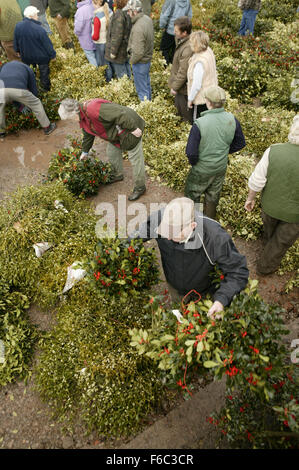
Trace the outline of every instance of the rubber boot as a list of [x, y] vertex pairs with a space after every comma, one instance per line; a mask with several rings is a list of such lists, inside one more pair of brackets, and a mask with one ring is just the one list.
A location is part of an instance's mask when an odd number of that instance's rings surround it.
[[204, 215], [210, 218], [215, 220], [216, 218], [216, 203], [215, 203], [211, 201], [205, 201], [203, 207], [203, 211]]

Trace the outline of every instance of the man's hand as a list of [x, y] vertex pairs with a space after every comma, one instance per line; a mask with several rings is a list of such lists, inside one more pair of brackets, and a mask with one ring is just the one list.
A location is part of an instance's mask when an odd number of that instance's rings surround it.
[[110, 57], [111, 59], [115, 59], [116, 57], [116, 55], [115, 55], [111, 53], [110, 52]]
[[193, 102], [192, 101], [188, 101], [188, 108], [191, 108], [189, 109], [193, 108]]
[[141, 129], [138, 128], [136, 129], [132, 132], [130, 133], [133, 135], [138, 138], [142, 136], [142, 132]]
[[171, 89], [170, 92], [174, 97], [177, 93], [174, 89]]
[[218, 319], [222, 318], [222, 316], [216, 314], [222, 311], [224, 307], [223, 306], [219, 301], [215, 301], [207, 313], [208, 317], [210, 317]]
[[253, 209], [255, 204], [255, 200], [246, 200], [244, 207], [248, 212], [251, 212]]

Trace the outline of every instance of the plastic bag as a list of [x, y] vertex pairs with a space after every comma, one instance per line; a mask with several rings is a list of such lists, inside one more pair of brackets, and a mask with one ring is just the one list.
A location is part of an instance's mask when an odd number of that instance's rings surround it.
[[66, 283], [62, 292], [63, 294], [72, 288], [76, 283], [82, 279], [83, 279], [86, 274], [85, 270], [79, 268], [80, 264], [80, 262], [75, 262], [70, 266], [68, 267], [67, 272], [67, 279]]
[[47, 242], [40, 242], [42, 243], [37, 243], [33, 245], [34, 250], [35, 248], [35, 253], [37, 257], [41, 257], [44, 253], [46, 251], [50, 248], [51, 248], [52, 245]]
[[54, 202], [54, 206], [56, 209], [60, 209], [64, 211], [66, 213], [68, 213], [68, 210], [65, 208], [60, 200], [55, 200]]
[[176, 317], [179, 323], [180, 322], [181, 324], [181, 318], [183, 318], [183, 316], [179, 310], [172, 310], [172, 312]]

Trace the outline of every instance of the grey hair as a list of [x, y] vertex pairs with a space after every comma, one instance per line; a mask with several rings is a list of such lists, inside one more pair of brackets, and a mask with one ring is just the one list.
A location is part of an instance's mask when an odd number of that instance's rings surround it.
[[79, 113], [80, 109], [79, 102], [74, 99], [70, 98], [65, 98], [61, 103], [58, 109], [58, 113], [61, 119], [64, 120], [73, 117], [74, 115]]
[[299, 114], [297, 114], [294, 118], [290, 130], [288, 137], [289, 142], [292, 144], [299, 145]]

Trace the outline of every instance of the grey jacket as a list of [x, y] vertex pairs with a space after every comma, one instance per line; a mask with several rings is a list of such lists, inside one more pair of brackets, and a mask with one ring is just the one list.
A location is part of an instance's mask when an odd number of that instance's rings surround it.
[[129, 39], [128, 48], [128, 52], [130, 59], [130, 63], [134, 64], [139, 63], [147, 63], [151, 61], [153, 53], [154, 41], [154, 32], [152, 19], [148, 16], [143, 13], [138, 13], [132, 20], [132, 27]]

